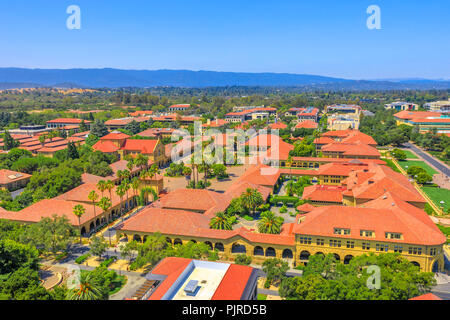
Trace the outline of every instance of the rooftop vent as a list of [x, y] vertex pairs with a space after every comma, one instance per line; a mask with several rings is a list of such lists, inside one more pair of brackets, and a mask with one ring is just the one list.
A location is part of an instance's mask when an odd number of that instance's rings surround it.
[[387, 196], [385, 195], [383, 195], [382, 199], [387, 199]]
[[198, 280], [190, 280], [184, 289], [186, 295], [191, 296], [195, 296], [198, 292], [200, 290], [200, 286], [198, 286]]

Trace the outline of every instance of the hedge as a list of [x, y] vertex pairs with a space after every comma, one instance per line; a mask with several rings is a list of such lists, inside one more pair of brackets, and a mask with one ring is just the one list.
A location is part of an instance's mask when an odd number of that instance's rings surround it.
[[90, 254], [88, 253], [86, 254], [85, 254], [75, 259], [75, 263], [80, 264], [81, 264], [90, 257]]

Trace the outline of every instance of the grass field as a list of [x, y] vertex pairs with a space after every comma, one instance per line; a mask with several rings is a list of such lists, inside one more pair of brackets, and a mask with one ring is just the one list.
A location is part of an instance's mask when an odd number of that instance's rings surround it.
[[445, 202], [443, 206], [444, 207], [444, 211], [447, 211], [450, 207], [450, 190], [434, 187], [423, 187], [422, 189], [439, 208], [443, 205], [439, 203], [443, 201]]
[[418, 158], [414, 153], [409, 150], [402, 150], [405, 152], [407, 159], [418, 159]]
[[257, 300], [266, 300], [267, 299], [267, 295], [263, 294], [258, 294], [257, 296]]
[[394, 170], [395, 172], [399, 172], [400, 174], [400, 171], [395, 165], [391, 159], [383, 158], [380, 159], [384, 161], [385, 161], [387, 166]]
[[399, 164], [406, 172], [407, 170], [406, 166], [407, 167], [409, 168], [413, 166], [417, 166], [422, 168], [426, 170], [428, 174], [429, 174], [432, 176], [438, 173], [437, 171], [424, 162], [422, 161], [411, 161], [405, 160], [407, 161], [398, 161]]

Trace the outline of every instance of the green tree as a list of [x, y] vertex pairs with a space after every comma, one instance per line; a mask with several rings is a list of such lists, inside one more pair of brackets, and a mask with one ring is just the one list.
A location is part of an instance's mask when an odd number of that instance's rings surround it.
[[270, 284], [278, 283], [285, 277], [286, 273], [289, 269], [289, 266], [287, 262], [280, 259], [274, 258], [272, 259], [268, 259], [263, 262], [262, 269], [266, 274], [266, 282], [265, 287], [272, 285]]
[[58, 252], [67, 250], [71, 245], [77, 233], [67, 217], [65, 216], [60, 217], [55, 214], [51, 217], [43, 217], [39, 222], [30, 226], [28, 233], [30, 238], [34, 244], [40, 247], [45, 251], [55, 254]]
[[79, 225], [80, 243], [80, 244], [82, 243], [81, 236], [81, 218], [84, 214], [86, 210], [80, 203], [79, 205], [75, 205], [74, 209], [73, 207], [73, 211], [74, 215], [78, 218]]
[[241, 201], [244, 206], [248, 209], [248, 211], [253, 213], [254, 214], [257, 207], [264, 203], [264, 201], [260, 192], [256, 189], [247, 188], [245, 192], [241, 195]]
[[261, 219], [258, 223], [258, 229], [260, 233], [277, 234], [281, 233], [281, 227], [283, 223], [284, 219], [282, 217], [278, 217], [272, 212], [268, 211], [261, 213]]
[[212, 218], [210, 222], [210, 228], [212, 229], [227, 230], [231, 230], [232, 228], [232, 226], [230, 222], [229, 223], [229, 218], [226, 216], [224, 212], [217, 212], [215, 216], [215, 217]]
[[68, 300], [102, 300], [103, 296], [99, 285], [94, 282], [92, 273], [86, 272], [81, 272], [79, 278], [79, 284], [74, 288], [68, 291], [66, 298]]
[[103, 237], [104, 236], [94, 236], [91, 241], [90, 246], [91, 250], [90, 251], [92, 254], [101, 258], [104, 253], [105, 253], [107, 248], [108, 248], [108, 245]]

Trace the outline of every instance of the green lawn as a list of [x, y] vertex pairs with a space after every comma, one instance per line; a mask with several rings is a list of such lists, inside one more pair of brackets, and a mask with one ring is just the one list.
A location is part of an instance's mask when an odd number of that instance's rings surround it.
[[267, 299], [267, 295], [263, 294], [258, 294], [257, 296], [257, 300], [266, 300]]
[[400, 174], [400, 171], [395, 165], [391, 159], [383, 158], [380, 159], [384, 161], [385, 161], [387, 166], [389, 167], [396, 172], [399, 172]]
[[450, 190], [434, 187], [423, 187], [422, 189], [438, 207], [439, 207], [443, 206], [440, 204], [441, 201], [445, 201], [444, 206], [443, 204], [444, 210], [445, 211], [447, 211], [450, 207]]
[[442, 156], [442, 153], [437, 151], [426, 151], [429, 153], [433, 156], [442, 161], [448, 165], [450, 165], [450, 161], [446, 159], [445, 160]]
[[402, 150], [405, 152], [407, 159], [418, 159], [418, 158], [414, 153], [409, 150]]
[[411, 161], [405, 160], [407, 161], [398, 161], [399, 164], [406, 172], [407, 170], [406, 166], [407, 167], [409, 168], [413, 166], [417, 166], [422, 168], [426, 170], [428, 174], [429, 174], [432, 176], [438, 173], [437, 171], [424, 162], [422, 161]]

